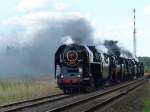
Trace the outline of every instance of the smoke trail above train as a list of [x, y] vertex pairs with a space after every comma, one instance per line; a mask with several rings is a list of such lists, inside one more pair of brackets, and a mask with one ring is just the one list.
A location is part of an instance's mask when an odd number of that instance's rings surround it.
[[[5, 41], [3, 44], [3, 48], [1, 48], [0, 61], [0, 65], [1, 71], [0, 69], [0, 74], [2, 74], [5, 76], [10, 76], [17, 75], [26, 76], [26, 75], [30, 77], [38, 76], [43, 74], [47, 74], [52, 75], [53, 71], [54, 53], [59, 46], [64, 43], [68, 41], [69, 43], [69, 39], [73, 41], [74, 43], [83, 44], [92, 44], [92, 34], [93, 30], [89, 21], [81, 15], [76, 13], [71, 13], [59, 14], [47, 12], [48, 13], [42, 13], [32, 14], [20, 17], [14, 18], [9, 21], [9, 25], [4, 26], [9, 28], [3, 36], [8, 37], [9, 37], [9, 41]], [[13, 41], [16, 40], [18, 41]]]

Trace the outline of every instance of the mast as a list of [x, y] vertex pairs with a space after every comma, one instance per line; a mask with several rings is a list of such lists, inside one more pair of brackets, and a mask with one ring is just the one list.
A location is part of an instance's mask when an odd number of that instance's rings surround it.
[[133, 8], [134, 18], [134, 23], [133, 36], [133, 53], [136, 58], [136, 29], [135, 18], [135, 14], [136, 10], [134, 9]]

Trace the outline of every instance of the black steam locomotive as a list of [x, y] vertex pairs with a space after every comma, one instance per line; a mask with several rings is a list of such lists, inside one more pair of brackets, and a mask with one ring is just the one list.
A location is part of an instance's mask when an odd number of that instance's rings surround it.
[[55, 57], [55, 77], [57, 80], [58, 87], [64, 91], [64, 93], [66, 93], [71, 91], [75, 89], [82, 90], [90, 90], [104, 84], [111, 84], [115, 82], [125, 81], [127, 80], [131, 80], [135, 78], [142, 77], [144, 73], [144, 67], [142, 63], [137, 61], [133, 58], [128, 58], [124, 56], [105, 53], [102, 52], [97, 50], [94, 46], [80, 45], [75, 44], [72, 44], [68, 45], [64, 45], [60, 46], [56, 52]]

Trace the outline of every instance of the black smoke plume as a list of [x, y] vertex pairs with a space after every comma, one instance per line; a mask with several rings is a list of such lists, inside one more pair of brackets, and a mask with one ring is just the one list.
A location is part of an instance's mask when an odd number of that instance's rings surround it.
[[118, 56], [119, 57], [120, 55], [124, 55], [122, 56], [133, 58], [133, 56], [131, 52], [117, 45], [118, 43], [118, 41], [110, 40], [105, 40], [104, 44], [107, 49], [108, 49], [108, 53], [114, 55]]

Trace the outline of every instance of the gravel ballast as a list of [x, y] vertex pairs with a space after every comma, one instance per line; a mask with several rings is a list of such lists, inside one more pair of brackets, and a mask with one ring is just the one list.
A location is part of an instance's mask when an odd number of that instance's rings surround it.
[[145, 100], [149, 100], [150, 102], [150, 82], [148, 82], [143, 85], [139, 87], [135, 90], [132, 92], [121, 98], [116, 101], [115, 101], [109, 105], [104, 108], [100, 110], [95, 111], [98, 112], [150, 112], [150, 110], [148, 110], [145, 104]]

